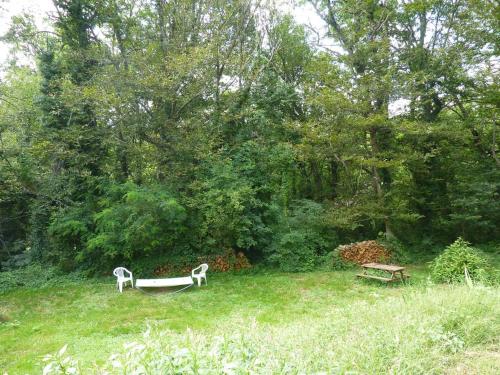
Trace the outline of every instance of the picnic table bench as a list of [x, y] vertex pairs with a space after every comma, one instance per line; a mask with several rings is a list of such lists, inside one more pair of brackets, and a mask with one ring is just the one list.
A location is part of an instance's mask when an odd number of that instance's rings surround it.
[[[390, 265], [375, 263], [367, 263], [360, 266], [364, 269], [362, 274], [358, 274], [355, 276], [359, 277], [375, 279], [386, 282], [403, 281], [411, 276], [404, 274], [405, 267], [394, 265]], [[383, 277], [370, 274], [367, 272], [371, 269], [385, 271], [392, 275], [389, 277]]]

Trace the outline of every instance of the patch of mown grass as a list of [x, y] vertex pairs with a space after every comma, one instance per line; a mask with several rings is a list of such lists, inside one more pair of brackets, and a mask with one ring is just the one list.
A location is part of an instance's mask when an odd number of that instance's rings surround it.
[[[388, 310], [374, 314], [370, 313], [370, 307], [391, 300], [394, 305], [412, 304], [416, 294], [425, 292], [427, 273], [423, 267], [411, 269], [412, 281], [406, 285], [392, 285], [356, 280], [353, 271], [288, 274], [276, 272], [209, 275], [209, 287], [193, 287], [180, 294], [161, 293], [151, 296], [129, 288], [122, 294], [117, 293], [112, 279], [89, 281], [36, 289], [21, 289], [4, 293], [0, 297], [2, 304], [1, 311], [17, 324], [0, 324], [0, 368], [10, 374], [36, 373], [41, 371], [41, 357], [47, 353], [54, 352], [67, 343], [69, 352], [75, 355], [83, 366], [88, 368], [93, 363], [101, 365], [125, 343], [140, 340], [142, 333], [149, 324], [160, 332], [168, 332], [167, 337], [183, 337], [189, 327], [195, 336], [200, 332], [213, 338], [222, 333], [229, 335], [241, 331], [250, 324], [255, 324], [259, 333], [272, 332], [279, 337], [289, 335], [292, 329], [304, 330], [308, 335], [316, 335], [333, 323], [349, 346], [362, 344], [355, 336], [359, 327], [351, 323], [365, 321], [368, 326], [373, 326], [374, 337], [379, 326], [384, 325], [398, 307], [383, 306]], [[484, 338], [478, 333], [474, 337], [470, 332], [475, 323], [467, 319], [468, 325], [459, 334], [467, 337], [467, 346], [483, 345]], [[485, 311], [478, 307], [473, 314], [480, 315], [491, 310], [491, 305], [485, 304]], [[431, 315], [446, 314], [440, 304], [437, 311], [431, 311]], [[446, 329], [458, 323], [451, 320], [445, 323]], [[413, 315], [416, 322], [420, 319], [419, 312]], [[476, 332], [485, 332], [475, 327]], [[319, 352], [312, 355], [321, 357]], [[359, 335], [367, 334], [360, 330]], [[351, 327], [351, 331], [342, 331]]]
[[[496, 313], [500, 307], [499, 290], [492, 288], [469, 289], [464, 286], [442, 286], [407, 290], [406, 296], [389, 296], [370, 303], [360, 300], [324, 311], [321, 317], [305, 316], [301, 319], [285, 321], [280, 324], [270, 324], [258, 322], [251, 318], [229, 317], [216, 330], [172, 332], [154, 325], [141, 337], [134, 337], [95, 373], [102, 374], [143, 373], [152, 374], [190, 374], [205, 373], [212, 374], [233, 373], [282, 374], [320, 373], [337, 374], [349, 373], [372, 374], [392, 373], [401, 374], [440, 374], [445, 373], [496, 374], [500, 368], [497, 352], [499, 348], [500, 323]], [[64, 354], [52, 358], [50, 362], [57, 372], [57, 362], [64, 358], [84, 374], [89, 369]]]

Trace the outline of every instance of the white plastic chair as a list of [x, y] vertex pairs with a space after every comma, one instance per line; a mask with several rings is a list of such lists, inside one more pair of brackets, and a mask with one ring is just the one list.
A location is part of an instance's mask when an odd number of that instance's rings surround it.
[[[197, 280], [199, 288], [201, 285], [201, 280], [204, 279], [206, 284], [207, 285], [208, 285], [207, 281], [206, 272], [207, 271], [209, 267], [208, 264], [201, 264], [201, 265], [192, 270], [192, 278]], [[197, 270], [201, 270], [197, 273], [195, 273], [195, 271], [199, 271]]]
[[[130, 281], [132, 288], [133, 286], [133, 277], [132, 272], [123, 267], [114, 268], [113, 275], [117, 277], [117, 286], [120, 292], [121, 293], [122, 293], [123, 285], [125, 285], [127, 281]], [[126, 273], [128, 273], [128, 276], [126, 276]]]

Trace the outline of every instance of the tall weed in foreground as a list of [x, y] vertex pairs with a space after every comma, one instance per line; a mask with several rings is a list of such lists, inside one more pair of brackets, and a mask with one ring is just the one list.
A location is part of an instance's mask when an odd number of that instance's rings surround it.
[[[498, 316], [500, 309], [500, 295], [498, 289], [482, 287], [470, 289], [464, 286], [443, 286], [425, 290], [410, 290], [402, 297], [394, 297], [372, 303], [362, 302], [335, 309], [322, 318], [275, 326], [261, 325], [253, 321], [235, 320], [221, 327], [219, 332], [209, 335], [189, 330], [182, 334], [148, 328], [142, 337], [125, 345], [120, 351], [112, 355], [104, 366], [80, 370], [75, 360], [64, 353], [47, 356], [44, 374], [75, 373], [121, 374], [308, 374], [316, 373], [343, 374], [347, 372], [358, 374], [394, 373], [399, 374], [418, 374], [457, 373], [465, 369], [465, 373], [498, 373], [500, 365], [497, 357], [493, 355], [486, 361], [487, 365], [478, 369], [472, 369], [473, 364], [468, 356], [468, 352], [481, 353], [487, 356], [499, 349], [500, 323]], [[69, 372], [61, 368], [60, 364], [70, 364]]]

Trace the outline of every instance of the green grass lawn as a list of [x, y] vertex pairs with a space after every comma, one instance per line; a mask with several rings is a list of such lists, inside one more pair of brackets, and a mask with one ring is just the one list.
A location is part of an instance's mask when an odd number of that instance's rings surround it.
[[[270, 372], [297, 373], [302, 365], [306, 372], [314, 371], [372, 373], [384, 368], [395, 373], [499, 373], [500, 294], [498, 289], [480, 287], [471, 290], [464, 287], [429, 286], [425, 267], [410, 267], [411, 281], [406, 285], [387, 285], [374, 281], [356, 280], [353, 271], [290, 274], [270, 272], [231, 274], [209, 274], [209, 286], [193, 287], [179, 294], [157, 293], [153, 296], [127, 288], [122, 295], [116, 291], [113, 279], [95, 280], [39, 289], [21, 289], [0, 294], [0, 313], [8, 320], [0, 324], [0, 369], [9, 374], [41, 373], [43, 355], [55, 352], [67, 343], [70, 355], [78, 360], [83, 368], [89, 368], [95, 364], [102, 366], [113, 353], [121, 351], [125, 343], [142, 340], [142, 334], [148, 326], [153, 326], [155, 332], [165, 332], [170, 341], [180, 342], [187, 335], [207, 336], [208, 346], [220, 335], [242, 334], [258, 358], [274, 358], [263, 365], [253, 361], [250, 366], [262, 366]], [[291, 370], [274, 363], [274, 359], [290, 364]]]

